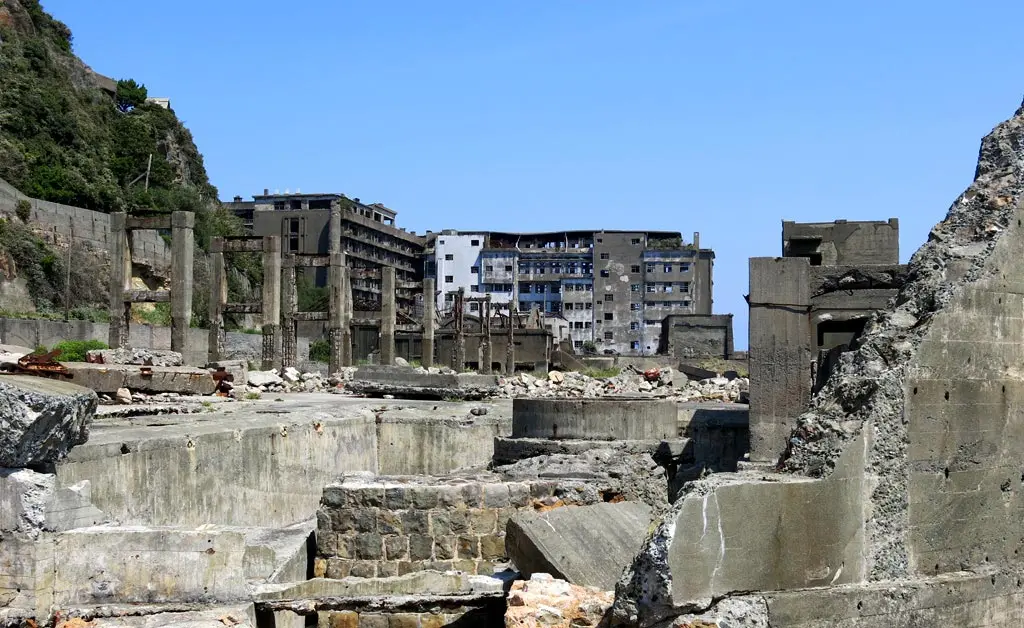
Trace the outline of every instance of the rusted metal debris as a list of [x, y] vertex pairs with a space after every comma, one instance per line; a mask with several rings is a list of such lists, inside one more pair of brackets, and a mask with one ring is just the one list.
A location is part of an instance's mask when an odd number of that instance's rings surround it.
[[211, 375], [216, 383], [215, 391], [215, 395], [225, 397], [229, 394], [233, 387], [233, 374], [226, 371], [224, 367], [218, 367]]
[[18, 371], [29, 374], [50, 375], [56, 374], [61, 375], [69, 375], [68, 369], [58, 362], [56, 358], [60, 355], [61, 349], [55, 349], [45, 354], [28, 354], [19, 359], [17, 363]]

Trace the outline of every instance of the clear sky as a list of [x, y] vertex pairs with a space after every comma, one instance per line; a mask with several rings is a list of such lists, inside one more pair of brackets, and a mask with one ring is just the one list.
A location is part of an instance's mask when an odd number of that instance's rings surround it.
[[979, 140], [1021, 104], [1024, 68], [1017, 25], [1024, 23], [1024, 1], [862, 0], [853, 3], [812, 0], [377, 0], [213, 1], [43, 0], [46, 9], [73, 28], [75, 52], [102, 74], [144, 82], [151, 96], [165, 96], [192, 131], [221, 198], [248, 197], [265, 189], [340, 192], [398, 210], [398, 224], [421, 233], [428, 229], [541, 230], [582, 228], [678, 230], [716, 251], [714, 312], [735, 314], [737, 348], [746, 347], [747, 258], [781, 254], [781, 220], [816, 221], [901, 219], [901, 257], [906, 260], [973, 177]]

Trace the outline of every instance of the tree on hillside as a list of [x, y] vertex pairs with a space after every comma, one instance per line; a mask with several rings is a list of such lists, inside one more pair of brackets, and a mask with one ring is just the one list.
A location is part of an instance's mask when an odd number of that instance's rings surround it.
[[145, 86], [137, 83], [132, 79], [123, 79], [118, 81], [116, 95], [117, 106], [120, 111], [125, 113], [145, 103], [148, 96], [148, 92]]

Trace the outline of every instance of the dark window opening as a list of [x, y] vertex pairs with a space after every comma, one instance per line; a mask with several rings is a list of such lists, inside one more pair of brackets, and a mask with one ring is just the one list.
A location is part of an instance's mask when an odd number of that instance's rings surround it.
[[800, 257], [809, 258], [811, 266], [818, 266], [822, 265], [822, 255], [819, 249], [821, 243], [821, 239], [816, 239], [796, 240], [791, 240], [786, 243], [786, 257]]

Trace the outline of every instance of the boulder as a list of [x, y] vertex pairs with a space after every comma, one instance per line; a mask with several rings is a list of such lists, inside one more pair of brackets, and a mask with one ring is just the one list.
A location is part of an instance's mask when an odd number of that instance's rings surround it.
[[394, 359], [394, 365], [397, 366], [406, 367], [410, 366], [408, 361], [401, 357], [396, 356]]
[[88, 429], [97, 409], [98, 399], [94, 391], [62, 381], [30, 376], [3, 376], [0, 380], [0, 467], [29, 467], [57, 461], [65, 457], [73, 446], [87, 442]]
[[638, 502], [618, 502], [575, 507], [570, 506], [543, 512], [524, 512], [514, 515], [507, 524], [506, 537], [506, 552], [523, 576], [540, 573], [548, 573], [576, 585], [597, 587], [602, 590], [611, 590], [640, 549], [653, 519], [653, 513], [648, 505]]
[[259, 387], [284, 383], [282, 379], [275, 371], [249, 371], [247, 376], [249, 385]]

